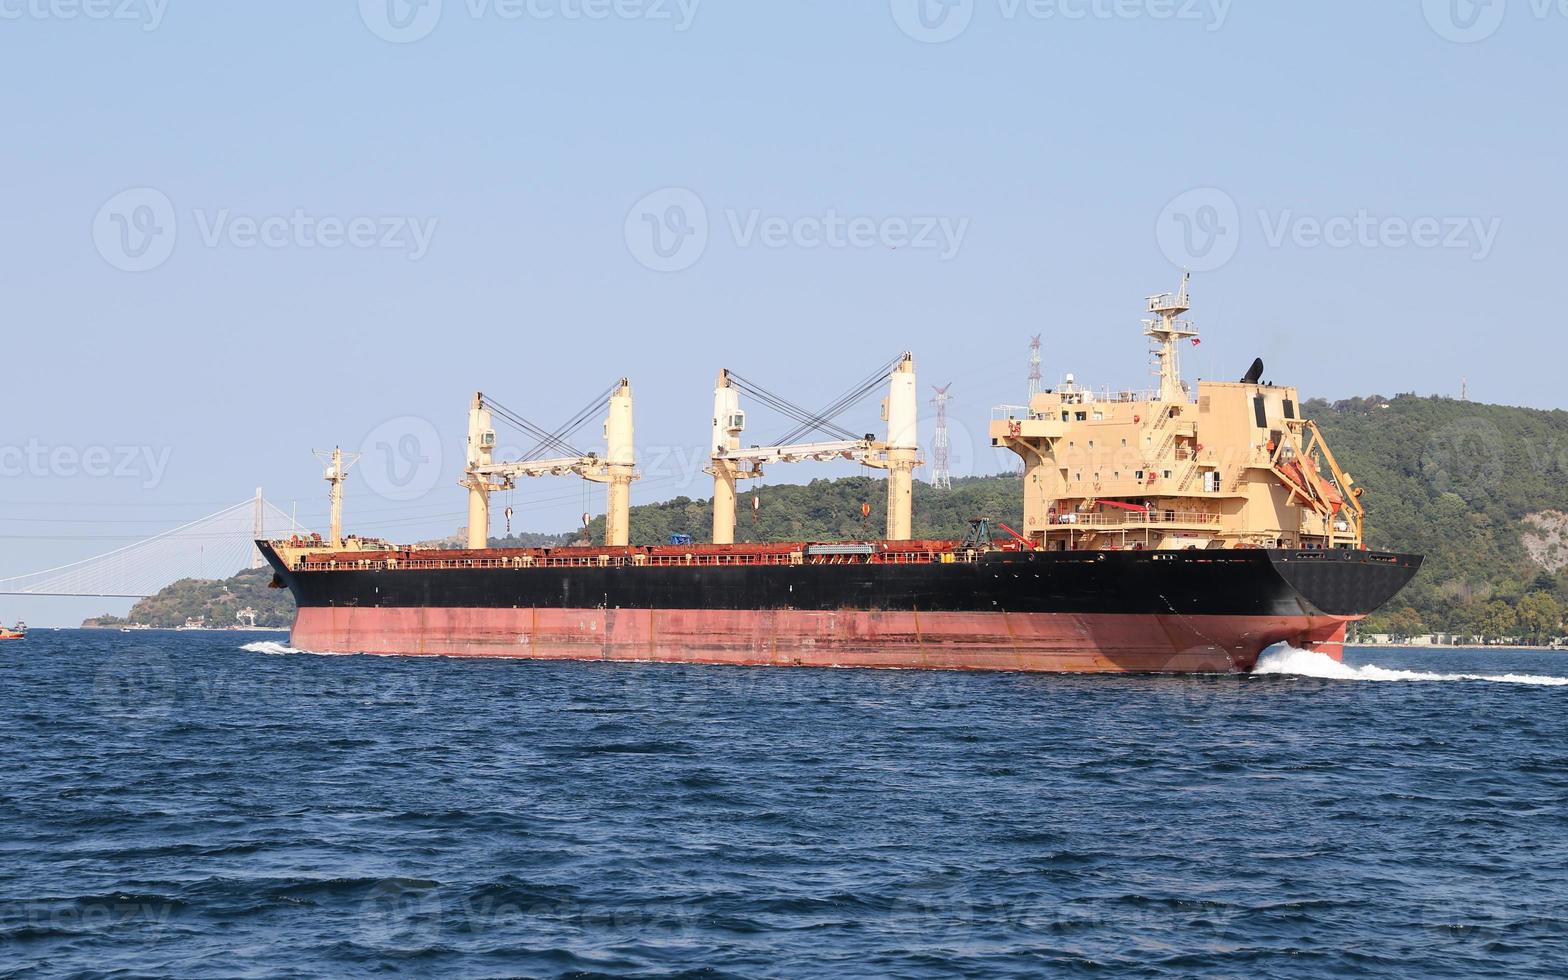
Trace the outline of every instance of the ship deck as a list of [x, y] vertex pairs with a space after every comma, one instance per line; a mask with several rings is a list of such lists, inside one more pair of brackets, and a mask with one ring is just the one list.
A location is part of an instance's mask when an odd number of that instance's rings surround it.
[[291, 571], [304, 572], [359, 570], [367, 571], [540, 568], [796, 566], [805, 565], [890, 564], [900, 565], [972, 563], [979, 560], [980, 552], [963, 548], [963, 544], [946, 539], [896, 542], [797, 542], [766, 544], [696, 545], [459, 550], [401, 549], [305, 552], [290, 563]]

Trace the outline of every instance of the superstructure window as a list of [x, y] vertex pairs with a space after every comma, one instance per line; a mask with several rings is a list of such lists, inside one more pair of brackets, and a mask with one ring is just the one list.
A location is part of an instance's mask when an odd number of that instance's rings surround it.
[[1267, 417], [1265, 399], [1260, 395], [1254, 397], [1254, 405], [1256, 425], [1260, 428], [1267, 428], [1268, 424]]

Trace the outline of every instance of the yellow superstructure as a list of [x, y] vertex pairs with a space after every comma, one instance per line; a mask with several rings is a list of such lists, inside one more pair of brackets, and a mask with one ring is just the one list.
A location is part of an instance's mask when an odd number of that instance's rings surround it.
[[1288, 548], [1308, 550], [1364, 547], [1364, 510], [1352, 478], [1343, 472], [1315, 424], [1303, 417], [1297, 389], [1263, 383], [1260, 361], [1242, 382], [1199, 382], [1195, 396], [1180, 376], [1179, 347], [1198, 338], [1198, 330], [1179, 317], [1189, 309], [1186, 279], [1179, 293], [1151, 297], [1145, 333], [1154, 342], [1161, 386], [1152, 392], [1094, 390], [1069, 381], [1060, 388], [1034, 395], [1027, 407], [999, 410], [991, 425], [992, 445], [1017, 452], [1024, 464], [1025, 536], [1037, 547], [1049, 550]]

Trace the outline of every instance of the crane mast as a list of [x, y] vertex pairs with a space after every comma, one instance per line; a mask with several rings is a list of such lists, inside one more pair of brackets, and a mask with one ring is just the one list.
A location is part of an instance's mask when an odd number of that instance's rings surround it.
[[902, 541], [912, 537], [912, 471], [920, 464], [918, 436], [918, 394], [914, 355], [905, 352], [891, 372], [889, 397], [883, 401], [882, 419], [887, 423], [887, 439], [881, 442], [869, 435], [863, 439], [742, 448], [740, 438], [746, 427], [746, 415], [740, 405], [740, 394], [727, 370], [720, 372], [714, 394], [713, 452], [708, 472], [714, 476], [713, 525], [712, 541], [717, 545], [735, 543], [737, 481], [760, 478], [768, 464], [844, 459], [889, 471], [887, 540]]
[[345, 453], [339, 447], [329, 452], [323, 451], [315, 451], [316, 457], [328, 466], [323, 477], [330, 485], [330, 544], [333, 549], [341, 548], [343, 543], [342, 529], [343, 523], [343, 485], [347, 479], [348, 473], [361, 458], [361, 454]]
[[609, 486], [605, 541], [607, 546], [622, 547], [629, 544], [630, 485], [638, 479], [635, 458], [635, 436], [632, 385], [623, 378], [611, 394], [604, 430], [608, 451], [605, 457], [590, 453], [582, 456], [506, 463], [494, 463], [495, 434], [492, 424], [492, 415], [481, 392], [475, 395], [469, 415], [468, 465], [463, 484], [469, 491], [469, 524], [466, 544], [471, 551], [487, 548], [490, 522], [490, 494], [515, 488], [519, 479], [572, 475]]

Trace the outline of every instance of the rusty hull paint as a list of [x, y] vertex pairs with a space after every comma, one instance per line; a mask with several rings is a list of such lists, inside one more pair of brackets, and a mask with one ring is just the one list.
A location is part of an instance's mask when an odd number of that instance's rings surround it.
[[1347, 619], [1319, 616], [1129, 616], [1098, 614], [956, 613], [866, 611], [573, 609], [516, 609], [316, 607], [300, 609], [291, 645], [310, 652], [546, 660], [582, 660], [762, 666], [848, 667], [1077, 673], [1248, 672], [1266, 647], [1287, 641], [1340, 658]]

